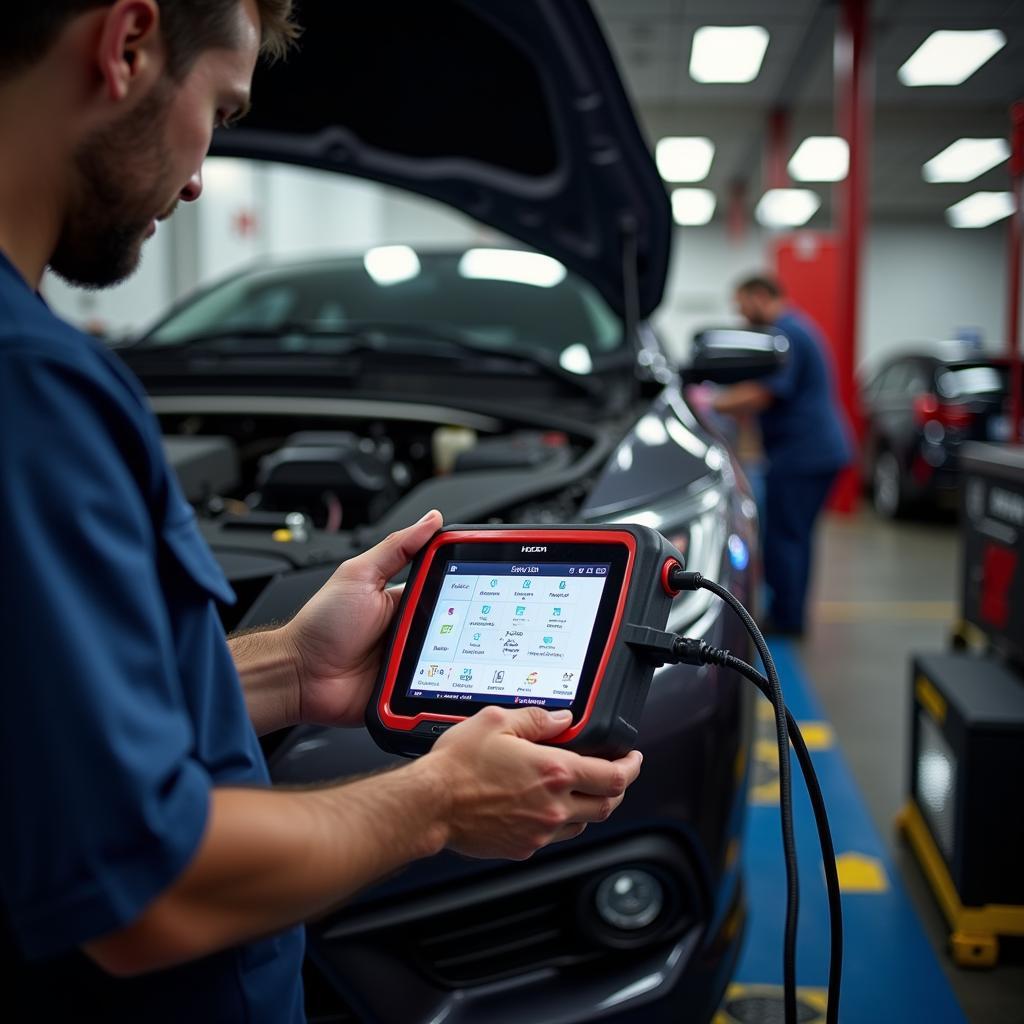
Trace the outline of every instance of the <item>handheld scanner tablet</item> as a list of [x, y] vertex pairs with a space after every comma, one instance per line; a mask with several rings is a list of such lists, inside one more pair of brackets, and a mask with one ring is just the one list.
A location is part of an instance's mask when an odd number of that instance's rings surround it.
[[664, 629], [674, 593], [667, 583], [669, 569], [679, 564], [679, 553], [656, 530], [629, 524], [613, 526], [449, 526], [437, 533], [414, 560], [366, 718], [370, 733], [382, 749], [407, 756], [421, 756], [446, 729], [489, 705], [572, 710], [572, 725], [550, 742], [586, 754], [615, 758], [632, 749], [653, 672], [619, 637], [626, 623]]

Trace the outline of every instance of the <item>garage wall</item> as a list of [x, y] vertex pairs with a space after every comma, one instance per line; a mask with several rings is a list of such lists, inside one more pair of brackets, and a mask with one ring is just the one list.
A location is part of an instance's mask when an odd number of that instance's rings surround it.
[[865, 367], [921, 338], [946, 339], [977, 336], [987, 350], [1005, 350], [1006, 263], [1006, 225], [1004, 221], [985, 229], [957, 230], [944, 225], [886, 224], [873, 226], [867, 242], [859, 360]]

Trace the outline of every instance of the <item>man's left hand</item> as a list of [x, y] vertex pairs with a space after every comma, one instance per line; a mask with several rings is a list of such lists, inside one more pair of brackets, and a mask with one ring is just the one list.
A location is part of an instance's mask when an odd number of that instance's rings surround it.
[[387, 588], [388, 581], [401, 571], [442, 525], [441, 513], [432, 511], [416, 524], [391, 535], [370, 550], [343, 563], [324, 586], [283, 629], [297, 665], [299, 694], [298, 719], [303, 723], [339, 726], [360, 725], [381, 665], [383, 637], [395, 613], [403, 587]]

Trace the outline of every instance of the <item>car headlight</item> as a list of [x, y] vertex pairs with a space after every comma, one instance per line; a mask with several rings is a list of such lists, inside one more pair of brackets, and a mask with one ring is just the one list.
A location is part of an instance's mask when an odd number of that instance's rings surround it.
[[[727, 483], [720, 478], [710, 485], [705, 480], [676, 498], [615, 516], [601, 522], [612, 523], [632, 523], [658, 529], [679, 551], [687, 570], [700, 572], [711, 579], [719, 578], [723, 558], [730, 539]], [[671, 631], [700, 637], [715, 616], [709, 613], [716, 602], [711, 592], [701, 590], [680, 595], [673, 604], [667, 627]], [[729, 550], [729, 556], [734, 565], [739, 565], [744, 552]]]

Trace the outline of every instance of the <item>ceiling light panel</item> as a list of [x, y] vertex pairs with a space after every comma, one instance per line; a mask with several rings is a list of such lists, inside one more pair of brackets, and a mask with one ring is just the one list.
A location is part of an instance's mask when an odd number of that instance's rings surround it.
[[712, 190], [699, 188], [680, 188], [672, 191], [671, 198], [673, 218], [677, 224], [684, 226], [697, 226], [707, 224], [713, 216], [716, 206], [716, 198]]
[[1009, 158], [1010, 150], [1008, 142], [1001, 138], [963, 138], [956, 141], [923, 165], [922, 172], [924, 179], [929, 182], [964, 182], [971, 181]]
[[699, 83], [749, 83], [758, 76], [769, 40], [769, 32], [761, 26], [739, 26], [733, 27], [703, 26], [695, 31], [692, 47], [689, 70], [692, 78]]
[[832, 182], [842, 180], [847, 176], [849, 164], [849, 152], [846, 140], [835, 136], [810, 136], [802, 142], [788, 164], [789, 175], [797, 181]]
[[933, 32], [898, 70], [898, 78], [905, 86], [921, 86], [959, 85], [1006, 45], [1006, 36], [998, 28], [967, 31], [940, 30]]
[[821, 206], [821, 200], [817, 193], [808, 189], [773, 189], [764, 193], [755, 210], [755, 215], [759, 223], [769, 228], [782, 228], [803, 226]]
[[1016, 208], [1013, 194], [1009, 192], [979, 191], [951, 206], [946, 211], [947, 222], [954, 228], [979, 228], [987, 226], [1012, 214]]
[[699, 182], [707, 177], [713, 160], [715, 148], [711, 140], [705, 137], [669, 137], [659, 140], [656, 146], [656, 161], [659, 172], [665, 181], [674, 182]]

